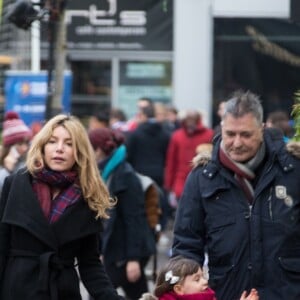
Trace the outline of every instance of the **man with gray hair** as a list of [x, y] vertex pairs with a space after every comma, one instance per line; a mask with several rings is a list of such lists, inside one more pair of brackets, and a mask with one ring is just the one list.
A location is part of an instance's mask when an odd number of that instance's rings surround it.
[[217, 299], [228, 300], [238, 299], [243, 290], [250, 291], [252, 287], [257, 289], [261, 300], [300, 300], [300, 184], [298, 172], [300, 168], [300, 160], [287, 151], [280, 132], [275, 129], [264, 129], [263, 118], [263, 110], [258, 97], [250, 92], [238, 92], [226, 103], [222, 121], [221, 136], [215, 139], [211, 160], [204, 165], [194, 168], [187, 179], [176, 217], [174, 229], [173, 256], [180, 255], [194, 259], [203, 265], [205, 250], [208, 254], [209, 284], [216, 292]]

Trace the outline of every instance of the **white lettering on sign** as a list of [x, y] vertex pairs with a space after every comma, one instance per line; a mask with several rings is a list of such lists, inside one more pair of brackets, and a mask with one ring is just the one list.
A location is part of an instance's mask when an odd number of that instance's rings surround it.
[[17, 104], [13, 106], [13, 110], [19, 113], [44, 113], [46, 108], [45, 104], [39, 104], [21, 105]]
[[146, 25], [147, 20], [145, 11], [121, 11], [120, 14], [120, 23], [121, 25], [130, 26], [141, 26]]
[[[98, 10], [96, 5], [92, 4], [87, 10], [66, 10], [65, 17], [65, 21], [67, 24], [71, 24], [73, 18], [77, 17], [84, 18], [88, 19], [89, 23], [94, 26], [116, 26], [118, 19], [116, 21], [117, 7], [117, 0], [107, 0], [108, 4], [108, 10]], [[134, 10], [130, 11], [128, 10], [124, 10], [119, 13], [119, 24], [126, 26], [144, 26], [147, 22], [147, 18], [146, 11], [140, 10]]]
[[43, 96], [47, 94], [47, 83], [43, 82], [31, 82], [30, 87], [30, 94], [34, 96], [38, 96], [42, 95]]

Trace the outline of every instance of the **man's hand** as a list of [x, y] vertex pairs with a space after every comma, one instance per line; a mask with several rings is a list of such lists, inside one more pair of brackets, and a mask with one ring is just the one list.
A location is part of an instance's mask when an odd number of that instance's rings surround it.
[[293, 155], [298, 158], [300, 158], [300, 142], [292, 141], [291, 141], [287, 143], [286, 147], [288, 151], [289, 152]]
[[257, 290], [255, 289], [251, 289], [250, 293], [249, 293], [247, 297], [247, 293], [245, 290], [242, 294], [240, 300], [259, 300], [259, 296]]

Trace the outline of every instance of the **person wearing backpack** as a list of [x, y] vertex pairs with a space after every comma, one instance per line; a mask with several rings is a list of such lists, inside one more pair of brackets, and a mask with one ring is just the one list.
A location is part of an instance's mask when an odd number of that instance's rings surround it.
[[147, 281], [144, 270], [150, 256], [155, 253], [155, 239], [148, 224], [146, 216], [144, 194], [140, 180], [132, 167], [126, 160], [126, 148], [124, 144], [124, 137], [122, 133], [108, 128], [100, 128], [88, 131], [88, 133], [91, 143], [94, 149], [96, 158], [101, 175], [109, 190], [111, 197], [117, 200], [115, 207], [110, 213], [110, 218], [105, 222], [103, 235], [101, 237], [101, 251], [105, 268], [115, 288], [120, 287], [124, 290], [127, 298], [133, 300], [137, 300], [144, 293], [148, 291]]

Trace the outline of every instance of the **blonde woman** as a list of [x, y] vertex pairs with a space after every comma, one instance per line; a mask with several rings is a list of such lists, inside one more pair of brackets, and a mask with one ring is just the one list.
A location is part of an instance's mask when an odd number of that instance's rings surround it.
[[85, 129], [77, 118], [72, 116], [58, 115], [49, 120], [34, 138], [27, 156], [26, 168], [20, 170], [14, 175], [9, 176], [4, 183], [0, 205], [0, 299], [13, 300], [30, 300], [35, 299], [44, 300], [81, 300], [79, 285], [79, 280], [75, 267], [76, 260], [82, 282], [95, 300], [120, 299], [110, 282], [99, 259], [98, 246], [98, 235], [101, 229], [101, 218], [107, 218], [107, 209], [111, 208], [113, 204], [110, 200], [108, 192], [99, 175], [93, 151]]

